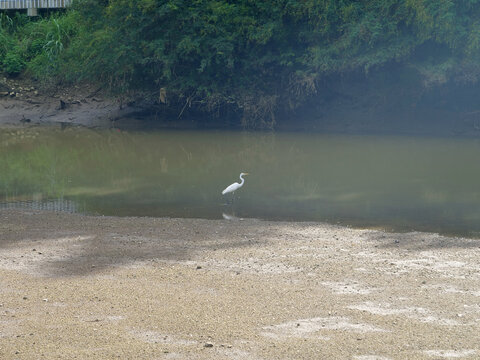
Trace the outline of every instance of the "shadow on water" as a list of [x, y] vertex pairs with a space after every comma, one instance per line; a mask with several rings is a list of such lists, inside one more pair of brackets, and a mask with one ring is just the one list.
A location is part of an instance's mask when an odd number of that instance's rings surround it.
[[[477, 139], [382, 136], [367, 136], [290, 133], [257, 133], [222, 131], [182, 131], [160, 130], [150, 132], [68, 128], [61, 130], [40, 128], [0, 129], [0, 207], [51, 206], [60, 202], [68, 203], [70, 211], [98, 215], [170, 217], [217, 219], [254, 218], [272, 220], [320, 221], [362, 227], [378, 227], [399, 231], [418, 230], [480, 237], [480, 168], [477, 164], [480, 153], [480, 143]], [[247, 171], [251, 174], [236, 195], [235, 203], [227, 206], [221, 190], [238, 179], [241, 171]]]

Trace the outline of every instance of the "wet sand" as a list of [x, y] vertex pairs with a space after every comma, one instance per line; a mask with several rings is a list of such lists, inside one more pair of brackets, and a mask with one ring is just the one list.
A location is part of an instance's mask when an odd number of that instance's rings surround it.
[[0, 216], [0, 359], [352, 359], [363, 360], [398, 359], [480, 359], [480, 240], [448, 237], [424, 233], [388, 233], [378, 230], [362, 230], [316, 223], [176, 219], [93, 217], [60, 213], [2, 210]]

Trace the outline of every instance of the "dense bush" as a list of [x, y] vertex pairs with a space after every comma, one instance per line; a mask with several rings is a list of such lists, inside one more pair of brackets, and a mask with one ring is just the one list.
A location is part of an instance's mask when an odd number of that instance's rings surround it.
[[480, 0], [362, 0], [306, 0], [301, 2], [288, 0], [240, 1], [217, 0], [202, 1], [169, 0], [160, 2], [148, 0], [124, 0], [96, 2], [92, 0], [78, 0], [77, 11], [81, 20], [92, 31], [78, 43], [77, 57], [82, 63], [81, 71], [86, 78], [98, 78], [120, 93], [130, 89], [138, 90], [158, 96], [162, 88], [171, 105], [201, 107], [210, 110], [223, 106], [242, 109], [247, 119], [272, 121], [278, 108], [295, 108], [318, 89], [318, 85], [326, 76], [360, 71], [366, 73], [376, 70], [387, 64], [403, 63], [415, 68], [428, 86], [454, 77], [477, 81], [479, 72], [480, 26]]
[[0, 15], [0, 62], [3, 66], [3, 71], [10, 75], [15, 75], [24, 70], [32, 77], [46, 81], [61, 75], [59, 71], [61, 59], [65, 47], [68, 47], [71, 38], [75, 36], [78, 23], [75, 17], [75, 12], [65, 14], [57, 14], [47, 18], [36, 18], [32, 20], [24, 14], [17, 13], [11, 16], [4, 13]]
[[284, 0], [200, 0], [196, 1], [178, 0], [155, 1], [151, 0], [77, 0], [73, 8], [65, 14], [30, 22], [19, 16], [12, 22], [0, 22], [0, 36], [8, 39], [0, 42], [0, 60], [12, 51], [26, 64], [27, 72], [33, 77], [69, 81], [98, 81], [116, 94], [141, 93], [144, 98], [164, 103], [182, 113], [191, 108], [212, 113], [230, 109], [243, 114], [245, 121], [272, 123], [278, 110], [294, 109], [319, 90], [325, 78], [355, 73], [370, 74], [388, 65], [399, 64], [414, 69], [427, 87], [450, 81], [477, 82], [480, 74], [480, 0], [306, 0], [302, 1]]
[[18, 75], [24, 68], [25, 64], [21, 56], [17, 51], [14, 50], [9, 52], [4, 56], [3, 63], [3, 68], [6, 73], [10, 75]]

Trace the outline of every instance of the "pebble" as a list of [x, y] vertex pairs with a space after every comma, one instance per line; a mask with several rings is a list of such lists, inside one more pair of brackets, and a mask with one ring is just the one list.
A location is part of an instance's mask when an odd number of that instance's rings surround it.
[[213, 343], [209, 342], [206, 342], [204, 345], [205, 348], [212, 348], [214, 346]]

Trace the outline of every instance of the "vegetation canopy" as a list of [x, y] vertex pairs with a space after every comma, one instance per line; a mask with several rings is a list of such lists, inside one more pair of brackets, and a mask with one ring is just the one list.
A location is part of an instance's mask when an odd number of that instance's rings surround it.
[[18, 14], [0, 15], [0, 63], [4, 72], [14, 75], [24, 71], [32, 77], [62, 82], [95, 81], [108, 86], [112, 93], [121, 96], [140, 96], [150, 102], [174, 109], [181, 115], [193, 110], [214, 114], [236, 114], [247, 124], [270, 126], [277, 114], [294, 110], [319, 93], [326, 80], [358, 74], [370, 75], [391, 66], [406, 68], [415, 73], [425, 88], [453, 81], [459, 83], [477, 83], [480, 75], [480, 0], [295, 0], [237, 0], [77, 0], [69, 11], [34, 20]]

